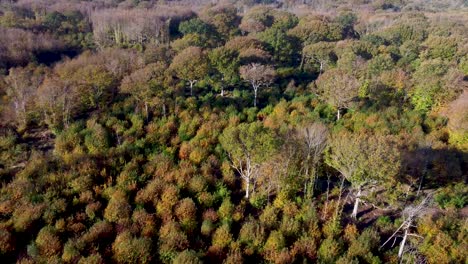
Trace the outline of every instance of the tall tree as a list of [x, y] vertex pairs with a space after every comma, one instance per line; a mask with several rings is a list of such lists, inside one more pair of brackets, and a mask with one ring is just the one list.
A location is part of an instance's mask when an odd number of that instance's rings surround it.
[[37, 89], [43, 80], [44, 70], [43, 68], [38, 68], [32, 65], [30, 65], [24, 68], [19, 67], [10, 69], [9, 74], [5, 79], [7, 90], [6, 88], [7, 95], [11, 102], [13, 103], [14, 111], [17, 121], [21, 126], [25, 126], [28, 121], [28, 113], [32, 106], [34, 102], [34, 98]]
[[205, 77], [208, 73], [209, 68], [208, 61], [207, 57], [200, 47], [188, 47], [175, 56], [170, 67], [175, 73], [178, 78], [188, 81], [190, 86], [190, 94], [193, 95], [193, 86], [196, 82]]
[[224, 47], [220, 47], [211, 51], [209, 55], [210, 62], [214, 71], [214, 73], [212, 77], [219, 86], [221, 91], [221, 96], [225, 95], [224, 94], [224, 89], [226, 85], [233, 84], [239, 80], [239, 65], [240, 61], [237, 52], [233, 50], [228, 49]]
[[258, 174], [259, 167], [261, 163], [269, 159], [274, 153], [278, 146], [278, 141], [272, 131], [265, 127], [259, 122], [253, 122], [255, 123], [248, 124], [244, 123], [234, 127], [229, 127], [225, 129], [219, 139], [222, 146], [228, 154], [232, 166], [243, 180], [246, 188], [245, 196], [248, 200], [250, 196], [250, 191], [256, 191], [250, 186], [255, 185], [255, 181]]
[[316, 83], [318, 90], [319, 95], [329, 104], [336, 108], [337, 112], [337, 120], [339, 120], [341, 116], [341, 110], [350, 107], [354, 99], [357, 98], [359, 89], [359, 81], [353, 76], [340, 69], [331, 69], [323, 74], [317, 79]]
[[266, 43], [267, 43], [272, 55], [274, 59], [277, 63], [288, 64], [292, 63], [296, 58], [297, 51], [299, 46], [298, 40], [287, 35], [286, 31], [278, 27], [272, 27], [259, 34], [260, 39]]
[[318, 71], [320, 76], [327, 65], [337, 60], [337, 56], [334, 52], [335, 44], [328, 42], [319, 42], [317, 43], [311, 44], [304, 47], [302, 53], [301, 70], [304, 64], [311, 64], [315, 70], [317, 67], [315, 67], [318, 63]]
[[73, 114], [73, 111], [77, 104], [76, 100], [78, 96], [71, 86], [63, 82], [55, 76], [50, 76], [45, 79], [43, 83], [39, 88], [37, 94], [38, 104], [44, 116], [45, 122], [50, 128], [60, 128], [68, 125], [70, 118]]
[[261, 86], [267, 86], [271, 84], [274, 80], [276, 76], [276, 73], [272, 66], [253, 63], [252, 64], [240, 67], [240, 73], [242, 78], [250, 83], [254, 91], [254, 108], [257, 104], [257, 100], [258, 90]]
[[163, 102], [164, 98], [165, 86], [164, 88], [166, 66], [162, 63], [150, 63], [145, 68], [138, 70], [127, 76], [123, 80], [120, 89], [123, 92], [131, 94], [135, 99], [139, 103], [144, 105], [145, 112], [147, 119], [149, 116], [149, 106], [155, 103], [158, 101], [162, 101], [163, 112], [165, 112], [165, 107]]
[[305, 180], [304, 185], [304, 194], [310, 198], [313, 194], [313, 189], [317, 173], [317, 169], [321, 161], [322, 155], [327, 143], [329, 133], [327, 127], [321, 123], [317, 122], [315, 123], [307, 124], [297, 130], [296, 137], [299, 144], [300, 142], [299, 148], [301, 151], [302, 163], [302, 167], [304, 175]]
[[357, 216], [359, 204], [364, 194], [362, 193], [370, 187], [378, 185], [382, 186], [394, 181], [399, 172], [401, 163], [399, 151], [390, 138], [383, 136], [356, 135], [349, 132], [341, 132], [332, 136], [329, 146], [326, 158], [326, 163], [341, 173], [342, 177], [351, 183], [355, 193], [355, 202], [353, 211], [351, 215], [355, 219]]

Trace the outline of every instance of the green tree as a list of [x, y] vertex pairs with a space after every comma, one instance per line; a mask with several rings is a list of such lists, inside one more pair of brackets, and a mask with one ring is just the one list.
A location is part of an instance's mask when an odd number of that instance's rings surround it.
[[238, 82], [239, 78], [239, 68], [240, 60], [236, 51], [222, 47], [214, 49], [209, 53], [209, 57], [211, 65], [214, 71], [214, 73], [212, 77], [216, 83], [220, 88], [221, 96], [225, 95], [224, 94], [224, 90], [226, 85], [232, 85]]
[[279, 63], [285, 64], [289, 64], [293, 62], [296, 56], [299, 44], [297, 40], [287, 35], [283, 29], [276, 27], [272, 27], [259, 34], [259, 39], [267, 43], [270, 50], [274, 60]]
[[315, 71], [317, 63], [319, 65], [318, 69], [319, 75], [324, 71], [326, 66], [336, 61], [337, 57], [334, 51], [335, 45], [334, 43], [326, 42], [320, 42], [308, 45], [303, 48], [302, 53], [301, 70], [304, 64], [311, 64]]
[[243, 180], [245, 184], [245, 198], [250, 198], [250, 190], [254, 191], [251, 186], [258, 175], [259, 165], [273, 155], [278, 146], [279, 141], [275, 136], [273, 132], [258, 122], [255, 122], [250, 124], [241, 124], [235, 127], [229, 127], [225, 129], [219, 139], [222, 146], [228, 154], [232, 166]]
[[181, 22], [179, 25], [179, 31], [183, 34], [185, 35], [190, 34], [196, 34], [205, 35], [212, 34], [213, 30], [210, 25], [206, 23], [202, 20], [198, 18], [194, 18], [187, 21]]
[[364, 191], [371, 186], [383, 186], [394, 181], [400, 170], [400, 154], [395, 143], [390, 138], [383, 136], [356, 135], [349, 132], [342, 132], [333, 135], [330, 141], [326, 157], [326, 163], [340, 172], [341, 176], [351, 183], [352, 187], [355, 191], [355, 202], [353, 211], [351, 215], [355, 219], [357, 216], [359, 204]]

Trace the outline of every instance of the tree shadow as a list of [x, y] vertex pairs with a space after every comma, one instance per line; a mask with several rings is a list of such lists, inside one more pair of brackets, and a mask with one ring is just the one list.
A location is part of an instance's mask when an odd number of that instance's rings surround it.
[[402, 155], [402, 164], [400, 173], [402, 182], [406, 183], [412, 187], [413, 191], [418, 191], [430, 190], [442, 187], [459, 182], [467, 182], [468, 170], [468, 153], [457, 149], [449, 148], [435, 149], [429, 146], [423, 146], [414, 150], [405, 152]]

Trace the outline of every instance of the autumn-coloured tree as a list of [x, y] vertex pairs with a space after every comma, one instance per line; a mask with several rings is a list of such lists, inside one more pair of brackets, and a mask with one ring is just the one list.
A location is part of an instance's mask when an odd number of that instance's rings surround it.
[[44, 116], [45, 123], [51, 128], [60, 128], [64, 126], [68, 126], [71, 117], [75, 114], [76, 108], [78, 105], [76, 92], [69, 84], [62, 82], [57, 76], [51, 76], [46, 78], [37, 91], [37, 102]]
[[134, 237], [130, 232], [126, 231], [117, 236], [112, 246], [112, 249], [114, 253], [114, 259], [119, 263], [151, 263], [152, 257], [151, 253], [152, 243], [150, 239], [146, 238], [140, 238]]
[[162, 103], [163, 112], [165, 112], [165, 84], [166, 75], [165, 72], [167, 68], [163, 63], [151, 63], [127, 76], [123, 79], [120, 88], [121, 92], [128, 93], [132, 95], [136, 100], [138, 102], [143, 104], [147, 120], [149, 116], [149, 106], [154, 105], [158, 103]]
[[350, 107], [353, 101], [358, 96], [359, 86], [359, 82], [354, 76], [350, 75], [342, 70], [338, 69], [333, 69], [326, 72], [319, 77], [316, 82], [318, 93], [322, 98], [325, 101], [334, 107], [337, 111], [337, 120], [339, 120], [341, 116], [341, 110]]
[[242, 66], [240, 69], [240, 74], [242, 78], [246, 81], [250, 83], [254, 92], [254, 107], [258, 106], [257, 105], [257, 96], [259, 88], [263, 86], [267, 86], [271, 84], [276, 77], [276, 73], [273, 67], [256, 63], [251, 63], [253, 64]]
[[193, 95], [193, 85], [198, 81], [202, 79], [207, 75], [209, 67], [208, 63], [208, 59], [204, 52], [198, 47], [188, 47], [175, 56], [170, 67], [175, 73], [178, 78], [185, 80], [189, 82], [190, 90], [190, 94]]

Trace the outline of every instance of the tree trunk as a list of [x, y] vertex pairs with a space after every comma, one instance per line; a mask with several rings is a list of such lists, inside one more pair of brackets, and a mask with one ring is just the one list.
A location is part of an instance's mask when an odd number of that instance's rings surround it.
[[340, 110], [338, 107], [337, 114], [337, 121], [339, 121], [341, 116], [340, 114]]
[[351, 213], [352, 218], [357, 219], [358, 208], [359, 206], [361, 191], [361, 187], [359, 187], [356, 197], [354, 206], [352, 214]]
[[166, 117], [166, 107], [164, 102], [162, 105], [163, 112], [163, 116]]
[[339, 214], [342, 210], [342, 208], [340, 212], [341, 202], [343, 191], [345, 178], [342, 174], [342, 177], [340, 185], [340, 190], [338, 200], [336, 207], [335, 214], [335, 218], [338, 217]]
[[191, 81], [190, 82], [190, 95], [193, 96], [193, 83], [195, 82]]
[[258, 87], [254, 87], [254, 107], [256, 107], [257, 103], [257, 95]]
[[246, 180], [246, 189], [245, 198], [248, 199], [249, 199], [250, 183], [250, 179]]
[[220, 94], [222, 98], [224, 95], [224, 90], [222, 86], [221, 88], [221, 94]]
[[145, 104], [145, 108], [146, 120], [148, 123], [149, 118], [148, 103], [147, 102], [143, 103]]
[[402, 242], [401, 241], [400, 246], [398, 254], [398, 258], [401, 259], [403, 255], [404, 251], [405, 244], [407, 239], [408, 233], [408, 229], [406, 229], [405, 232]]

